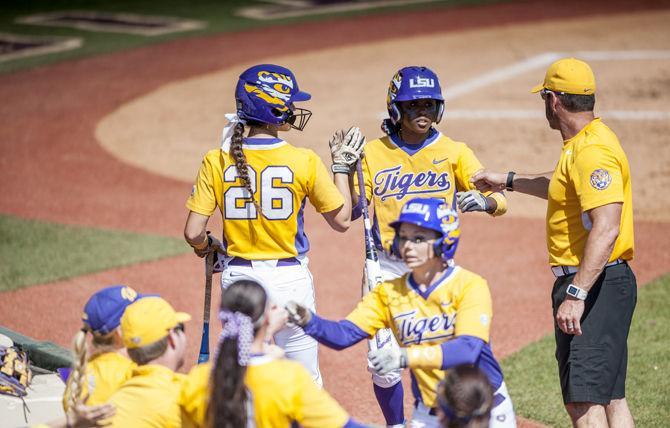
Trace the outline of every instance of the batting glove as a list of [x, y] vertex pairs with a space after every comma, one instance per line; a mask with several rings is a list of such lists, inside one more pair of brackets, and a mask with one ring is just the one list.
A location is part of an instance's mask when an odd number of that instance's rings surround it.
[[478, 211], [487, 212], [490, 208], [487, 198], [483, 194], [476, 190], [469, 191], [461, 192], [456, 192], [457, 202], [461, 212], [471, 212]]
[[312, 314], [310, 310], [298, 303], [293, 301], [289, 301], [286, 305], [285, 308], [288, 314], [288, 323], [296, 326], [303, 327], [308, 324], [312, 317]]
[[347, 173], [351, 171], [356, 163], [360, 159], [365, 143], [365, 138], [358, 127], [351, 127], [346, 134], [341, 130], [336, 132], [329, 142], [333, 164], [332, 168], [333, 172], [340, 172]]
[[223, 247], [220, 241], [212, 236], [208, 230], [206, 240], [198, 246], [192, 246], [194, 251], [197, 256], [202, 258], [213, 252], [221, 252]]
[[394, 346], [390, 346], [381, 349], [373, 350], [368, 353], [368, 357], [369, 361], [376, 373], [380, 375], [384, 375], [392, 371], [407, 367], [408, 363], [407, 350], [404, 348], [398, 348]]

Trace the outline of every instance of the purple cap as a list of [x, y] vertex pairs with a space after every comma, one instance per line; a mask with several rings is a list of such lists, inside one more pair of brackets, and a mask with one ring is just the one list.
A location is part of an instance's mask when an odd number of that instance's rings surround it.
[[102, 289], [91, 296], [85, 306], [81, 321], [95, 333], [102, 334], [107, 334], [120, 326], [120, 320], [127, 306], [139, 299], [147, 296], [137, 293], [132, 287], [121, 285], [115, 285]]

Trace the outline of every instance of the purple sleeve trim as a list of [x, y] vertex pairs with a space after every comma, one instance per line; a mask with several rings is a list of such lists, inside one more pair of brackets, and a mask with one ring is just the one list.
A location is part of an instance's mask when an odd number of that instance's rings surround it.
[[441, 346], [443, 356], [442, 367], [440, 367], [444, 370], [463, 364], [473, 365], [478, 360], [484, 344], [483, 340], [479, 338], [471, 336], [459, 336], [454, 339], [444, 342]]
[[356, 325], [349, 320], [333, 321], [324, 319], [313, 313], [310, 322], [304, 328], [305, 333], [317, 340], [320, 343], [337, 350], [343, 349], [353, 345], [364, 339], [369, 338], [369, 335]]

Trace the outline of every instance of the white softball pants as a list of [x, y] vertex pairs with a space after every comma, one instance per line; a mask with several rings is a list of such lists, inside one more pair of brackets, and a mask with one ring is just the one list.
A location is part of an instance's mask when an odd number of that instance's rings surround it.
[[[277, 260], [251, 261], [251, 266], [228, 265], [230, 258], [226, 259], [221, 277], [221, 285], [222, 289], [245, 276], [257, 280], [266, 287], [271, 300], [282, 307], [291, 300], [301, 304], [313, 311], [316, 311], [314, 286], [312, 275], [308, 268], [308, 257], [299, 257], [300, 264], [288, 266], [277, 266]], [[285, 351], [287, 358], [300, 362], [311, 373], [314, 380], [321, 387], [323, 383], [318, 364], [318, 343], [298, 327], [287, 327], [274, 334], [275, 343]]]
[[[502, 395], [505, 399], [492, 409], [489, 421], [489, 428], [516, 428], [516, 420], [511, 399], [507, 390], [504, 381], [499, 388], [495, 391], [494, 395]], [[440, 422], [439, 415], [430, 415], [430, 409], [426, 407], [423, 403], [418, 403], [414, 410], [409, 426], [411, 428], [439, 428], [443, 426]]]

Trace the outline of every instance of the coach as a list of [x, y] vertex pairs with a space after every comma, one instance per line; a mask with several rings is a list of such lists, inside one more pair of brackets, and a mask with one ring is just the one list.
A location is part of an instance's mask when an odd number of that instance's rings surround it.
[[546, 219], [547, 243], [551, 268], [556, 278], [552, 292], [552, 304], [555, 321], [556, 354], [564, 403], [574, 425], [578, 427], [633, 427], [634, 423], [625, 398], [625, 384], [627, 364], [627, 337], [637, 298], [636, 279], [627, 262], [633, 258], [633, 214], [631, 181], [628, 161], [616, 136], [593, 112], [596, 88], [594, 75], [588, 64], [573, 58], [556, 61], [547, 71], [544, 82], [531, 90], [540, 93], [545, 105], [546, 118], [551, 128], [561, 132], [563, 149], [555, 171], [533, 175], [484, 171], [472, 177], [479, 190], [499, 190], [504, 188], [548, 200]]

